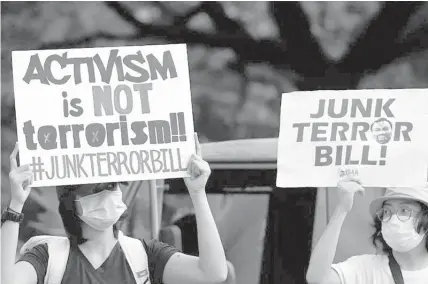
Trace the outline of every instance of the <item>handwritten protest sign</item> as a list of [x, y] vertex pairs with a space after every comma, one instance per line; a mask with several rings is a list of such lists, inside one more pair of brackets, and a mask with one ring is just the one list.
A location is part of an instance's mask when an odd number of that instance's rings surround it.
[[403, 89], [401, 90], [359, 90], [298, 92], [283, 94], [281, 106], [281, 120], [278, 147], [278, 164], [277, 187], [335, 187], [339, 180], [347, 176], [357, 176], [365, 186], [410, 186], [426, 181], [428, 144], [427, 138], [428, 120], [428, 90], [418, 89]]
[[12, 52], [17, 129], [21, 164], [30, 164], [33, 170], [34, 186], [52, 186], [57, 185], [169, 178], [187, 177], [186, 169], [189, 158], [194, 153], [193, 122], [186, 44], [152, 46], [32, 51], [16, 51]]

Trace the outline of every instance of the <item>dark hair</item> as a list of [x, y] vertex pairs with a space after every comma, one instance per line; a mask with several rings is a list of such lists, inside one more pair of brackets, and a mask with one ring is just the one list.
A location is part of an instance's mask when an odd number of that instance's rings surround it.
[[184, 253], [195, 256], [199, 255], [198, 241], [197, 234], [197, 229], [196, 214], [187, 214], [173, 223], [175, 225], [179, 227], [182, 233], [182, 248]]
[[[389, 255], [392, 254], [392, 248], [387, 244], [383, 238], [381, 231], [382, 222], [376, 217], [374, 219], [374, 223], [373, 227], [375, 228], [375, 233], [371, 236], [373, 245], [377, 248], [379, 248], [379, 244], [381, 247], [383, 252]], [[419, 234], [421, 230], [428, 231], [428, 206], [418, 201], [417, 203], [420, 204], [422, 211], [421, 215], [420, 215], [418, 224], [416, 229]], [[428, 251], [428, 238], [426, 238], [425, 249], [426, 247], [427, 253]]]
[[[61, 217], [63, 224], [65, 230], [70, 241], [70, 245], [75, 247], [76, 246], [84, 243], [88, 240], [83, 237], [82, 229], [81, 225], [83, 221], [78, 217], [76, 209], [76, 202], [77, 197], [73, 189], [78, 187], [71, 188], [67, 186], [58, 188], [59, 209], [59, 213]], [[127, 209], [113, 226], [113, 232], [115, 237], [117, 238], [118, 232], [118, 223], [124, 220], [128, 215]]]
[[382, 118], [379, 119], [373, 122], [371, 126], [370, 127], [370, 131], [373, 131], [373, 128], [374, 124], [379, 123], [384, 121], [388, 123], [392, 129], [393, 127], [393, 126], [391, 122], [388, 119]]

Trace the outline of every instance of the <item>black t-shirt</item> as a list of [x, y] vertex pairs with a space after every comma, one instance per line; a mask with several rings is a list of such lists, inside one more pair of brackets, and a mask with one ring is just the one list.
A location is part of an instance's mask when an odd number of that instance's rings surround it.
[[[71, 247], [66, 267], [61, 284], [135, 284], [135, 278], [118, 241], [110, 255], [100, 267], [96, 271], [77, 246], [75, 249]], [[151, 283], [156, 284], [161, 284], [165, 265], [171, 256], [180, 250], [167, 244], [154, 240], [147, 243], [141, 239], [147, 253], [150, 279]], [[47, 269], [48, 259], [49, 257], [47, 244], [42, 244], [34, 247], [23, 255], [19, 261], [26, 261], [33, 265], [37, 274], [37, 284], [43, 284]]]

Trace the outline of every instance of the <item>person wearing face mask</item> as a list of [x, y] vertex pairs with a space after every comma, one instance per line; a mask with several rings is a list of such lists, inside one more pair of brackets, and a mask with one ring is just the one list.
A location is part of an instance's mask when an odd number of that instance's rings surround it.
[[30, 241], [23, 246], [28, 247], [15, 264], [19, 225], [23, 217], [22, 208], [30, 192], [32, 173], [28, 165], [18, 166], [16, 160], [18, 149], [17, 145], [10, 157], [11, 167], [10, 179], [11, 183], [11, 201], [9, 207], [2, 216], [2, 225], [1, 232], [3, 236], [1, 245], [2, 257], [2, 284], [40, 284], [44, 283], [55, 284], [115, 284], [119, 283], [140, 284], [182, 284], [223, 283], [227, 277], [228, 266], [221, 241], [208, 204], [205, 189], [210, 172], [209, 164], [201, 158], [200, 146], [195, 134], [196, 154], [192, 156], [188, 165], [189, 178], [184, 179], [193, 203], [196, 215], [199, 244], [199, 257], [183, 254], [173, 247], [155, 240], [148, 241], [126, 237], [115, 225], [123, 217], [127, 209], [123, 201], [119, 183], [105, 183], [61, 186], [57, 187], [59, 202], [59, 210], [68, 238], [54, 237], [51, 241], [44, 239], [37, 245], [29, 246]]
[[428, 284], [428, 186], [405, 188], [388, 188], [384, 196], [372, 201], [370, 205], [370, 212], [374, 220], [375, 231], [372, 237], [373, 244], [378, 248], [377, 254], [367, 254], [351, 257], [341, 263], [333, 264], [336, 249], [342, 225], [348, 213], [352, 208], [354, 196], [356, 192], [363, 194], [364, 190], [359, 180], [353, 177], [349, 177], [338, 183], [340, 201], [333, 214], [327, 227], [312, 253], [306, 277], [308, 284]]

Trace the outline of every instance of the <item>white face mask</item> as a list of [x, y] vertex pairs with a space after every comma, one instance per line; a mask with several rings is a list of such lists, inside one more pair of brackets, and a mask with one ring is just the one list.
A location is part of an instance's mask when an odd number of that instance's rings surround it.
[[99, 230], [103, 231], [112, 226], [116, 223], [127, 207], [122, 200], [122, 194], [121, 190], [117, 189], [113, 191], [109, 190], [104, 190], [98, 193], [89, 195], [76, 200], [76, 202], [80, 203], [82, 209], [82, 213], [79, 217], [81, 220], [93, 228]]
[[401, 252], [407, 252], [417, 247], [421, 243], [424, 238], [425, 234], [420, 234], [416, 231], [414, 227], [415, 219], [411, 218], [405, 222], [400, 221], [395, 214], [394, 214], [388, 222], [382, 223], [382, 235], [385, 241], [394, 251]]

